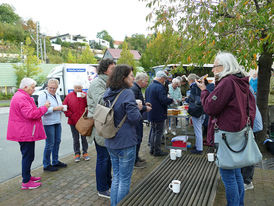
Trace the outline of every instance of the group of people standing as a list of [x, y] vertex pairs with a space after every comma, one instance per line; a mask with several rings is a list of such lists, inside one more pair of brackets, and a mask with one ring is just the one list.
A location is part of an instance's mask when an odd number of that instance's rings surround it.
[[[199, 77], [194, 74], [189, 74], [187, 79], [185, 76], [174, 78], [170, 83], [167, 74], [163, 71], [158, 71], [151, 84], [147, 87], [149, 78], [146, 73], [137, 73], [134, 82], [133, 68], [127, 65], [115, 65], [114, 60], [106, 59], [101, 61], [97, 70], [98, 76], [91, 83], [87, 93], [82, 91], [81, 82], [75, 82], [73, 91], [66, 97], [63, 103], [56, 93], [58, 86], [58, 80], [52, 79], [48, 81], [48, 88], [38, 98], [39, 107], [37, 108], [31, 96], [37, 83], [29, 78], [24, 78], [21, 82], [20, 87], [11, 100], [7, 139], [19, 142], [22, 155], [22, 189], [33, 189], [39, 187], [41, 178], [32, 176], [30, 170], [34, 155], [35, 141], [46, 139], [45, 144], [43, 163], [44, 171], [55, 171], [67, 165], [59, 160], [58, 153], [61, 140], [61, 112], [63, 111], [68, 118], [73, 138], [74, 158], [76, 162], [80, 161], [81, 154], [79, 138], [81, 137], [82, 149], [82, 156], [84, 160], [89, 160], [88, 149], [88, 143], [94, 142], [97, 154], [96, 167], [96, 185], [99, 196], [110, 198], [112, 206], [117, 205], [129, 192], [132, 173], [134, 166], [139, 167], [146, 161], [139, 156], [143, 133], [143, 117], [145, 113], [151, 125], [151, 129], [149, 137], [150, 154], [156, 156], [163, 156], [168, 154], [161, 150], [161, 141], [166, 129], [167, 131], [170, 125], [173, 135], [177, 135], [173, 129], [176, 124], [176, 120], [167, 121], [167, 109], [186, 101], [189, 105], [189, 112], [192, 118], [196, 140], [195, 147], [191, 152], [195, 154], [202, 154], [203, 148], [203, 141], [202, 126], [206, 118], [208, 122], [208, 133], [211, 138], [208, 142], [212, 145], [214, 138], [214, 123], [222, 130], [233, 132], [240, 131], [244, 127], [248, 117], [245, 110], [249, 108], [249, 113], [252, 126], [255, 118], [256, 110], [255, 99], [249, 88], [248, 77], [233, 55], [229, 53], [218, 53], [215, 59], [212, 71], [215, 77], [215, 87], [204, 80], [198, 82]], [[87, 107], [89, 117], [93, 117], [96, 104], [106, 104], [111, 105], [118, 94], [121, 94], [114, 106], [114, 123], [116, 128], [126, 115], [125, 121], [114, 137], [106, 139], [97, 134], [95, 127], [90, 137], [81, 136], [74, 126]], [[220, 173], [225, 186], [228, 205], [243, 205], [244, 197], [244, 183], [240, 168], [229, 170], [220, 168]], [[142, 88], [146, 88], [144, 98], [142, 92]]]

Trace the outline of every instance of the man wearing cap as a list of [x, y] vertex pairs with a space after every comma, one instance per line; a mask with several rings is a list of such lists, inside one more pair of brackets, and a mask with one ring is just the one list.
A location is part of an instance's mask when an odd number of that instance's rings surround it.
[[146, 102], [150, 102], [152, 106], [152, 110], [148, 113], [148, 119], [151, 123], [150, 155], [151, 154], [155, 156], [162, 156], [167, 155], [167, 153], [162, 151], [161, 150], [161, 139], [163, 135], [164, 129], [164, 123], [167, 118], [167, 106], [172, 103], [174, 103], [172, 99], [167, 97], [167, 92], [164, 86], [165, 81], [167, 78], [167, 76], [164, 71], [158, 71], [155, 78], [151, 84], [148, 87], [145, 92]]

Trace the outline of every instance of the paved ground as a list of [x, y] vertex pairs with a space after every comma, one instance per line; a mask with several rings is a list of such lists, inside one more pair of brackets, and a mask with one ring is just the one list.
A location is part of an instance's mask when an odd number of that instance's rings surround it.
[[[36, 176], [41, 176], [43, 185], [39, 188], [34, 190], [20, 190], [21, 181], [21, 177], [19, 176], [0, 184], [0, 206], [18, 206], [22, 205], [27, 206], [49, 205], [64, 206], [70, 205], [77, 206], [101, 206], [110, 205], [110, 201], [104, 198], [98, 197], [96, 189], [95, 171], [96, 157], [96, 153], [93, 144], [89, 149], [91, 160], [86, 162], [74, 163], [72, 154], [61, 160], [68, 164], [67, 169], [62, 169], [53, 173], [43, 172], [42, 168], [38, 168], [31, 173]], [[255, 190], [247, 190], [245, 198], [245, 205], [252, 206], [274, 206], [274, 170], [264, 170], [256, 168], [254, 178]], [[145, 139], [143, 142], [141, 149], [141, 156], [147, 160], [147, 167], [144, 169], [134, 169], [131, 187], [132, 188], [136, 185], [158, 165], [163, 159], [163, 157], [154, 157], [149, 154], [149, 150], [147, 146], [147, 138], [148, 128], [145, 126]], [[222, 183], [220, 180], [214, 206], [220, 206], [225, 205], [225, 197], [224, 188]]]

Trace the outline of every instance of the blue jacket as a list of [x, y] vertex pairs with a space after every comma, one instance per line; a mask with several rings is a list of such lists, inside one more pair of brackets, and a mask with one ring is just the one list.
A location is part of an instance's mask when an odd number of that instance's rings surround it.
[[[114, 121], [116, 128], [120, 122], [123, 118], [126, 113], [127, 117], [124, 123], [117, 133], [113, 138], [105, 140], [105, 146], [111, 149], [122, 149], [137, 145], [136, 126], [142, 118], [139, 110], [133, 93], [131, 89], [125, 89], [121, 94], [118, 99], [114, 106]], [[112, 104], [116, 96], [122, 89], [116, 90], [111, 90], [109, 87], [105, 92], [103, 97], [104, 101], [108, 101]]]
[[190, 85], [190, 94], [188, 98], [186, 100], [187, 103], [189, 103], [189, 107], [188, 112], [191, 116], [198, 118], [204, 113], [203, 108], [201, 101], [201, 91], [195, 82]]
[[150, 102], [152, 105], [152, 109], [149, 113], [148, 111], [148, 120], [152, 122], [160, 122], [165, 120], [166, 118], [167, 120], [167, 106], [172, 103], [173, 103], [173, 100], [172, 99], [167, 97], [167, 92], [164, 86], [159, 82], [155, 80], [153, 80], [153, 81], [148, 87], [146, 90], [145, 94], [146, 102]]
[[62, 105], [62, 102], [60, 97], [57, 93], [54, 98], [53, 94], [52, 96], [46, 89], [43, 93], [42, 91], [41, 93], [38, 97], [38, 107], [43, 106], [48, 100], [51, 104], [51, 105], [48, 109], [48, 110], [44, 115], [42, 118], [43, 125], [50, 125], [57, 124], [61, 123], [61, 115], [62, 111], [53, 111], [53, 107], [60, 106]]

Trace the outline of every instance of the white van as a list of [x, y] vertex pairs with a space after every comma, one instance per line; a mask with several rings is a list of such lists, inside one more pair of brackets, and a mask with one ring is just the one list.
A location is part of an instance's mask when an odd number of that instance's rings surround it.
[[59, 86], [57, 92], [60, 96], [63, 101], [65, 97], [68, 94], [73, 91], [73, 86], [76, 81], [78, 82], [81, 81], [83, 86], [83, 92], [87, 92], [88, 89], [91, 81], [98, 76], [97, 71], [98, 64], [62, 64], [52, 69], [48, 75], [47, 78], [47, 81], [40, 86], [35, 88], [35, 91], [32, 96], [37, 104], [38, 97], [41, 92], [46, 89], [48, 79], [54, 78], [59, 80]]

